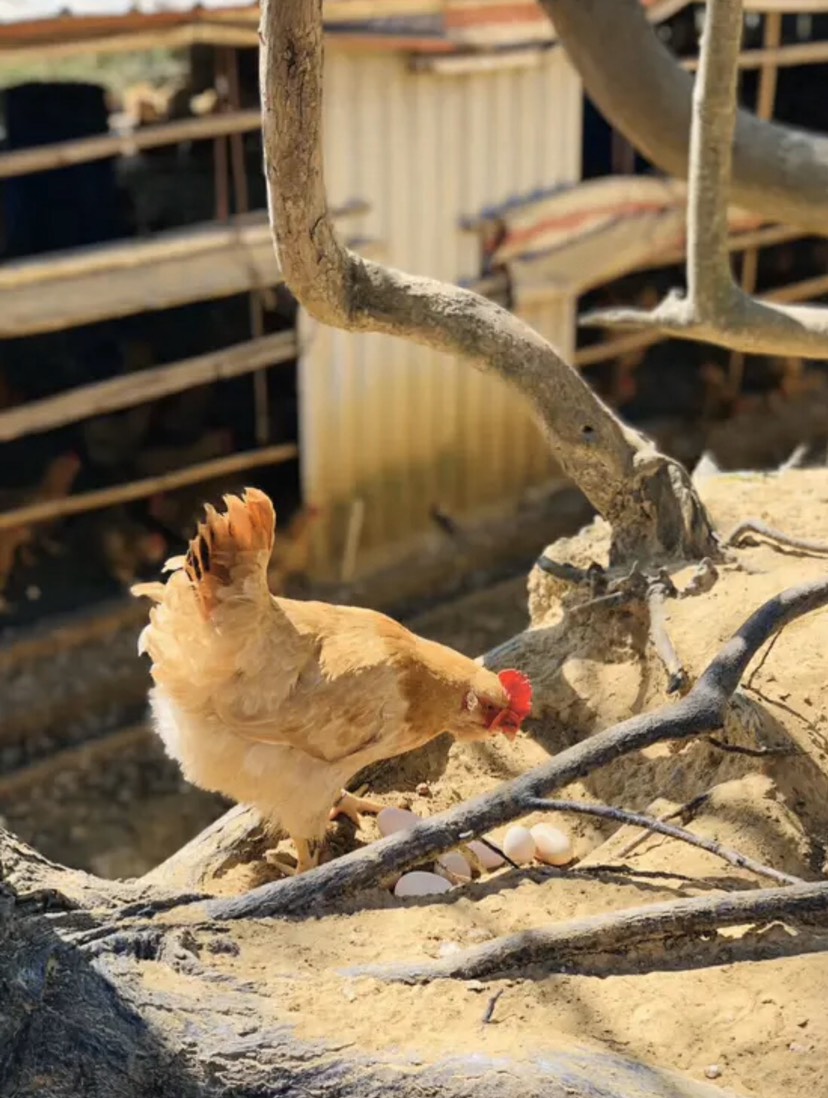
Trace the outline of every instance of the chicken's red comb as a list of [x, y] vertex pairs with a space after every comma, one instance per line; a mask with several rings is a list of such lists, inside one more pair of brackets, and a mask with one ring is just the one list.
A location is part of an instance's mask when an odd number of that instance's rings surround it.
[[530, 715], [532, 706], [533, 689], [530, 680], [522, 672], [512, 669], [499, 672], [498, 678], [509, 695], [510, 701], [510, 710], [522, 720]]

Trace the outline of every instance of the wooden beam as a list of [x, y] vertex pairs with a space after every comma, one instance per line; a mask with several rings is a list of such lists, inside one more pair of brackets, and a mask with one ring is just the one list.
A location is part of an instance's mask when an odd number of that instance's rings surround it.
[[[60, 330], [83, 324], [247, 292], [254, 287], [274, 285], [282, 281], [265, 212], [219, 224], [209, 224], [190, 229], [160, 233], [148, 240], [136, 239], [10, 262], [0, 266], [0, 339]], [[334, 213], [338, 217], [364, 212], [366, 205], [357, 203]]]
[[0, 154], [0, 179], [21, 176], [31, 173], [85, 163], [119, 155], [128, 156], [140, 150], [161, 147], [187, 141], [205, 140], [219, 136], [252, 132], [261, 128], [261, 114], [258, 108], [184, 119], [135, 129], [133, 132], [121, 134], [114, 133], [54, 143]]
[[[770, 62], [780, 67], [791, 67], [822, 63], [828, 60], [828, 41], [824, 40], [759, 48], [743, 51], [739, 58], [739, 66], [741, 70], [761, 69]], [[681, 67], [694, 72], [698, 66], [698, 57], [681, 59]], [[771, 11], [771, 15], [778, 14]]]
[[259, 466], [280, 464], [298, 458], [299, 450], [295, 444], [281, 444], [232, 455], [161, 475], [142, 479], [122, 485], [108, 487], [55, 500], [33, 504], [0, 513], [0, 530], [23, 526], [28, 526], [97, 510], [209, 480], [215, 477], [230, 475]]
[[[55, 32], [55, 37], [41, 40], [27, 38], [22, 35], [16, 39], [8, 36], [0, 41], [0, 68], [7, 66], [19, 67], [26, 64], [38, 65], [43, 62], [94, 54], [132, 53], [157, 49], [183, 49], [196, 45], [217, 46], [221, 45], [239, 48], [255, 48], [258, 44], [258, 37], [255, 27], [199, 23], [159, 27], [133, 31], [113, 30], [90, 35], [80, 24], [87, 21], [74, 17], [65, 21], [69, 26], [61, 33]], [[78, 36], [72, 36], [73, 29]]]
[[299, 352], [294, 332], [290, 331], [265, 336], [187, 359], [77, 387], [69, 391], [0, 412], [0, 442], [5, 442], [32, 434], [39, 433], [95, 416], [101, 415], [166, 397], [191, 388], [242, 375], [294, 360]]

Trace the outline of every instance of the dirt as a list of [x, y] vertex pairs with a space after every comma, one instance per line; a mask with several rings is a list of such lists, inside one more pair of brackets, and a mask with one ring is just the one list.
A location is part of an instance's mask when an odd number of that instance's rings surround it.
[[[594, 977], [548, 975], [538, 968], [505, 981], [472, 984], [444, 980], [418, 987], [382, 983], [344, 971], [360, 964], [431, 958], [517, 930], [663, 900], [755, 886], [760, 880], [694, 847], [656, 836], [627, 851], [633, 831], [561, 816], [553, 821], [573, 835], [576, 865], [540, 878], [507, 868], [439, 897], [402, 901], [381, 889], [347, 902], [337, 914], [303, 920], [231, 924], [228, 933], [238, 951], [217, 953], [210, 962], [231, 976], [255, 980], [271, 992], [269, 1008], [302, 1037], [332, 1040], [355, 1051], [407, 1050], [428, 1061], [446, 1053], [474, 1052], [520, 1058], [573, 1038], [716, 1083], [728, 1093], [759, 1098], [807, 1098], [828, 1092], [828, 950], [799, 957], [783, 956], [793, 933], [777, 925], [755, 933], [767, 960], [734, 961], [742, 930], [729, 931], [714, 967]], [[793, 753], [760, 757], [728, 753], [704, 741], [655, 748], [615, 763], [560, 795], [661, 812], [711, 793], [688, 827], [777, 868], [811, 880], [823, 878], [828, 828], [828, 715], [824, 699], [828, 615], [823, 610], [787, 627], [760, 667], [754, 659], [719, 738], [741, 746], [786, 748]], [[636, 615], [617, 611], [563, 619], [545, 576], [534, 572], [530, 580], [534, 641], [528, 669], [543, 688], [552, 731], [523, 734], [514, 744], [463, 747], [441, 740], [375, 774], [371, 791], [387, 804], [406, 804], [425, 817], [520, 774], [565, 745], [638, 711], [665, 704], [666, 675]], [[780, 590], [825, 573], [826, 562], [764, 547], [741, 550], [709, 594], [668, 603], [670, 635], [692, 678], [753, 609]], [[828, 472], [798, 471], [782, 475], [719, 476], [701, 489], [721, 530], [750, 515], [800, 536], [828, 539]], [[596, 523], [576, 539], [549, 551], [585, 561], [606, 551], [605, 531]], [[268, 875], [259, 865], [238, 868], [214, 883], [218, 893], [238, 892]], [[464, 623], [478, 641], [475, 623], [432, 621], [434, 633], [461, 645]], [[519, 619], [518, 584], [503, 586], [504, 605]], [[378, 835], [375, 822], [367, 819], [356, 840], [369, 843]], [[609, 863], [618, 868], [611, 874], [591, 867]], [[483, 1016], [499, 991], [490, 1022]], [[692, 570], [674, 576], [681, 587]]]

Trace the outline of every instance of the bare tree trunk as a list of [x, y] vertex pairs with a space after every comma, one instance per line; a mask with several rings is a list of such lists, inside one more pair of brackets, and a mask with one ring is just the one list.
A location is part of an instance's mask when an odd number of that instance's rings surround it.
[[550, 344], [510, 312], [469, 291], [397, 271], [357, 256], [339, 242], [328, 210], [322, 162], [322, 10], [317, 0], [264, 0], [261, 24], [261, 72], [265, 158], [273, 236], [286, 282], [301, 304], [317, 319], [336, 328], [392, 334], [468, 359], [480, 369], [493, 370], [520, 391], [530, 402], [546, 434], [555, 458], [613, 528], [613, 558], [646, 560], [665, 556], [697, 558], [716, 554], [716, 544], [709, 519], [682, 467], [657, 452], [650, 442], [622, 423], [596, 396], [578, 373], [561, 359]]

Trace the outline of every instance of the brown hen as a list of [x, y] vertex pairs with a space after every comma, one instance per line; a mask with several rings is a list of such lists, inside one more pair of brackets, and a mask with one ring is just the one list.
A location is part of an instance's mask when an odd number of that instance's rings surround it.
[[385, 615], [366, 609], [272, 597], [267, 584], [267, 568], [274, 542], [275, 512], [266, 494], [248, 488], [243, 497], [225, 496], [226, 514], [209, 507], [185, 558], [168, 561], [168, 581], [137, 585], [132, 591], [155, 601], [138, 647], [152, 658], [151, 706], [156, 730], [190, 782], [256, 807], [266, 819], [280, 822], [296, 845], [299, 872], [317, 864], [330, 815], [342, 812], [356, 819], [358, 811], [378, 811], [381, 806], [354, 797], [342, 788], [365, 765], [413, 750], [446, 731], [461, 740], [482, 740], [501, 731], [513, 738], [531, 707], [531, 686], [518, 671], [494, 673], [445, 646], [418, 637]]

